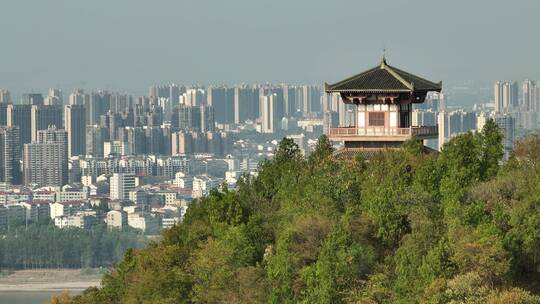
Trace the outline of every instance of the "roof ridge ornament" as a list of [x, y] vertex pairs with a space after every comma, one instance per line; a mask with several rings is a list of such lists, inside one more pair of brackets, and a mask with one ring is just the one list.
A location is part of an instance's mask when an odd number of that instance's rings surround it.
[[387, 65], [386, 58], [386, 48], [383, 48], [383, 53], [381, 63], [380, 65], [382, 69], [383, 68]]

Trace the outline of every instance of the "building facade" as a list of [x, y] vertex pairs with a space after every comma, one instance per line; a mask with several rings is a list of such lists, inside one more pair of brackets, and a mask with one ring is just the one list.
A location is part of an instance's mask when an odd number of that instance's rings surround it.
[[68, 157], [82, 155], [86, 155], [86, 114], [84, 106], [80, 105], [67, 105], [64, 109], [64, 113], [65, 127], [67, 132], [68, 140]]
[[137, 182], [137, 178], [134, 174], [124, 173], [114, 173], [110, 179], [110, 199], [115, 200], [128, 200], [130, 191], [136, 190]]
[[412, 105], [416, 103], [423, 103], [428, 92], [441, 92], [442, 83], [435, 83], [389, 65], [388, 65], [384, 57], [380, 65], [354, 76], [330, 85], [325, 84], [325, 91], [330, 94], [339, 93], [344, 103], [355, 105], [355, 122], [353, 126], [330, 128], [329, 138], [334, 141], [340, 141], [344, 143], [344, 150], [357, 151], [378, 150], [388, 148], [398, 148], [403, 142], [413, 138], [423, 139], [436, 138], [438, 134], [437, 126], [414, 126], [411, 121]]

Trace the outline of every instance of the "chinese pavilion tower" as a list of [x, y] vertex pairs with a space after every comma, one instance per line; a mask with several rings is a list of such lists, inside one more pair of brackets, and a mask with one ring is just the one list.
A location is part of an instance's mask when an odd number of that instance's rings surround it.
[[329, 128], [329, 140], [344, 142], [343, 152], [367, 152], [390, 148], [397, 148], [404, 142], [414, 137], [422, 140], [438, 137], [438, 126], [414, 126], [411, 119], [412, 107], [413, 103], [423, 103], [428, 92], [441, 92], [442, 82], [436, 83], [388, 65], [384, 56], [381, 63], [376, 67], [333, 84], [325, 84], [325, 91], [330, 94], [339, 93], [343, 102], [355, 106], [355, 120], [354, 125]]

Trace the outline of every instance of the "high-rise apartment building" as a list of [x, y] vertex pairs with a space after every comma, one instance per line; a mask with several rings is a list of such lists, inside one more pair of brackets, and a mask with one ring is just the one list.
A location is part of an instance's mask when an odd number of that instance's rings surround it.
[[67, 142], [67, 133], [63, 130], [59, 130], [53, 127], [46, 130], [39, 130], [37, 136], [37, 140], [32, 143], [24, 145], [23, 163], [24, 170], [24, 183], [27, 185], [50, 186], [61, 186], [67, 183], [68, 179]]
[[189, 106], [181, 105], [174, 108], [171, 117], [171, 127], [176, 130], [190, 130], [203, 132], [215, 130], [215, 123], [214, 108], [211, 106]]
[[505, 156], [506, 159], [508, 157], [513, 148], [515, 131], [515, 121], [513, 117], [507, 114], [499, 114], [495, 116], [495, 121], [501, 130], [503, 134], [503, 144]]
[[53, 105], [33, 105], [31, 109], [31, 137], [32, 141], [36, 141], [38, 131], [42, 130], [46, 130], [50, 127], [53, 126], [59, 129], [63, 127], [63, 112], [61, 106]]
[[171, 134], [171, 155], [181, 155], [202, 153], [206, 154], [223, 155], [230, 153], [232, 146], [231, 138], [224, 132], [209, 132], [203, 133], [194, 131], [190, 131], [180, 130], [182, 131], [175, 132]]
[[203, 132], [214, 132], [215, 130], [215, 114], [214, 107], [210, 106], [201, 106], [200, 109], [200, 115], [201, 119], [200, 124], [200, 131]]
[[[274, 118], [276, 122], [276, 130], [279, 129], [279, 123], [284, 116], [285, 118], [285, 112], [284, 105], [285, 107], [284, 97], [284, 93], [282, 89], [283, 88], [276, 87], [274, 88], [270, 88], [266, 90], [267, 92], [268, 93], [261, 96], [268, 95], [273, 95], [274, 97]], [[259, 110], [259, 116], [260, 114], [260, 108]]]
[[296, 95], [293, 87], [289, 87], [288, 85], [284, 85], [282, 86], [283, 94], [283, 101], [284, 115], [288, 117], [293, 116], [296, 114]]
[[229, 124], [234, 123], [234, 89], [223, 87], [210, 87], [207, 91], [207, 105], [212, 106], [215, 110], [215, 122], [222, 124]]
[[167, 97], [167, 88], [163, 86], [153, 86], [149, 88], [149, 98], [152, 99], [157, 99], [163, 97]]
[[95, 157], [102, 157], [104, 154], [104, 143], [109, 140], [109, 133], [107, 128], [102, 126], [96, 125], [86, 126], [86, 154], [91, 155]]
[[514, 81], [515, 82], [505, 82], [503, 86], [503, 99], [505, 100], [509, 100], [505, 103], [511, 108], [516, 108], [519, 104], [519, 98], [518, 83]]
[[522, 94], [521, 107], [523, 111], [531, 111], [535, 96], [535, 84], [532, 80], [526, 79], [522, 84]]
[[274, 133], [277, 129], [277, 123], [278, 123], [276, 110], [277, 96], [276, 94], [265, 96], [260, 96], [260, 108], [261, 114], [260, 112], [261, 124], [261, 133]]
[[178, 104], [179, 103], [180, 93], [180, 88], [175, 84], [171, 84], [169, 87], [169, 100], [173, 106]]
[[19, 164], [21, 152], [19, 145], [20, 144], [18, 127], [0, 127], [0, 181], [15, 184], [19, 184], [21, 181], [21, 177]]
[[75, 89], [73, 93], [69, 95], [69, 105], [84, 105], [89, 103], [90, 96], [89, 95], [84, 93], [84, 90], [80, 89]]
[[5, 103], [0, 103], [0, 126], [7, 126], [7, 111], [9, 104]]
[[311, 98], [312, 96], [311, 91], [311, 87], [307, 85], [303, 85], [305, 86], [302, 86], [301, 97], [302, 95], [302, 112], [305, 114], [311, 112]]
[[[323, 130], [324, 134], [329, 134], [330, 130], [330, 128], [334, 128], [339, 126], [339, 116], [337, 112], [329, 111], [327, 111], [323, 113]], [[287, 119], [287, 124], [286, 129], [283, 122], [287, 118], [283, 118], [282, 122], [282, 126], [281, 129], [288, 131], [289, 129], [289, 122]]]
[[192, 107], [204, 105], [205, 95], [205, 94], [204, 90], [200, 89], [189, 89], [183, 94], [182, 98], [183, 104], [187, 106], [192, 106]]
[[187, 132], [183, 130], [176, 132], [172, 133], [171, 140], [171, 155], [183, 155], [192, 153], [193, 150], [192, 143], [193, 140], [191, 132]]
[[496, 81], [494, 85], [494, 106], [495, 112], [499, 113], [504, 111], [505, 107], [503, 103], [503, 94], [502, 90], [503, 84], [501, 81]]
[[22, 95], [22, 104], [31, 105], [36, 105], [40, 106], [44, 105], [44, 99], [42, 94], [38, 93], [28, 93]]
[[10, 103], [11, 101], [11, 95], [9, 91], [5, 89], [0, 89], [0, 103]]
[[[116, 141], [124, 142], [127, 146], [126, 151], [132, 154], [146, 154], [169, 155], [171, 150], [170, 144], [171, 138], [171, 129], [169, 125], [157, 126], [147, 125], [142, 127], [127, 127], [119, 129], [119, 136]], [[103, 151], [106, 156], [108, 151]]]
[[86, 116], [85, 109], [83, 105], [66, 105], [64, 109], [65, 128], [67, 132], [68, 138], [68, 157], [86, 154]]
[[304, 114], [315, 112], [321, 112], [320, 93], [320, 89], [316, 86], [308, 85], [304, 85], [301, 92], [302, 98], [302, 110]]
[[185, 88], [183, 87], [179, 87], [175, 84], [170, 84], [172, 85], [162, 86], [153, 86], [149, 88], [149, 98], [151, 99], [168, 98], [175, 105], [179, 104], [180, 96], [181, 94], [185, 93]]
[[9, 104], [7, 107], [7, 126], [14, 127], [18, 127], [19, 131], [19, 147], [22, 151], [24, 144], [31, 142], [32, 138], [31, 118], [32, 106], [27, 104], [25, 105], [17, 105]]
[[37, 143], [55, 143], [62, 144], [64, 153], [67, 160], [68, 139], [68, 135], [66, 131], [62, 129], [58, 129], [54, 126], [50, 126], [50, 127], [44, 130], [39, 130], [37, 134]]
[[518, 86], [517, 82], [501, 81], [497, 81], [494, 85], [494, 104], [496, 113], [507, 113], [510, 109], [518, 106]]
[[412, 126], [433, 125], [437, 125], [437, 114], [435, 111], [427, 110], [413, 110], [411, 114], [411, 122]]
[[133, 108], [134, 103], [133, 101], [133, 97], [130, 95], [126, 94], [112, 93], [110, 96], [110, 110], [114, 113], [121, 113], [128, 110], [128, 109]]
[[95, 92], [90, 94], [90, 97], [85, 105], [87, 118], [86, 120], [89, 125], [99, 124], [100, 119], [101, 115], [104, 115], [110, 110], [111, 94], [107, 92], [103, 91]]
[[234, 123], [238, 124], [246, 121], [247, 120], [255, 120], [259, 115], [259, 89], [256, 89], [244, 86], [234, 87]]
[[[126, 147], [123, 153], [128, 154], [144, 154], [146, 150], [145, 130], [141, 127], [126, 127], [121, 130], [121, 136], [118, 137], [118, 140], [125, 143]], [[104, 153], [105, 155], [109, 155], [108, 154], [105, 148]]]
[[438, 126], [438, 139], [439, 151], [443, 146], [446, 142], [452, 137], [459, 134], [460, 134], [477, 129], [477, 122], [476, 113], [458, 110], [456, 111], [448, 112], [440, 111], [437, 118]]
[[534, 81], [526, 79], [522, 84], [522, 94], [521, 107], [522, 111], [540, 112], [540, 81]]
[[540, 112], [540, 80], [537, 80], [534, 88], [533, 93], [531, 97], [531, 106], [530, 110], [533, 111]]
[[122, 156], [129, 155], [133, 154], [131, 147], [132, 146], [127, 143], [122, 141], [115, 141], [117, 140], [113, 141], [104, 142], [103, 149], [104, 152], [103, 157], [116, 156]]
[[48, 92], [48, 94], [44, 99], [44, 105], [51, 105], [62, 106], [63, 104], [63, 99], [62, 92], [60, 89], [50, 88]]
[[152, 126], [145, 126], [141, 128], [144, 135], [142, 139], [143, 148], [139, 151], [135, 151], [136, 154], [145, 154], [166, 155], [170, 155], [170, 140], [171, 142], [170, 127]]

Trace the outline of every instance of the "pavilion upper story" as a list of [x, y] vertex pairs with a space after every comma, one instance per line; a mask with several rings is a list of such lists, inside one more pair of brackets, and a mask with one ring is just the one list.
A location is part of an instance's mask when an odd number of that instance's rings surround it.
[[325, 84], [325, 92], [330, 93], [339, 93], [344, 103], [355, 105], [355, 125], [330, 128], [328, 136], [332, 141], [345, 141], [345, 146], [354, 147], [368, 146], [373, 147], [397, 145], [413, 137], [421, 139], [435, 138], [438, 134], [438, 126], [413, 126], [411, 122], [412, 104], [417, 103], [423, 103], [428, 92], [440, 92], [442, 88], [442, 82], [436, 83], [388, 65], [384, 58], [378, 66], [333, 84]]

